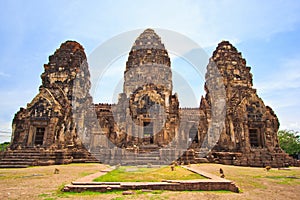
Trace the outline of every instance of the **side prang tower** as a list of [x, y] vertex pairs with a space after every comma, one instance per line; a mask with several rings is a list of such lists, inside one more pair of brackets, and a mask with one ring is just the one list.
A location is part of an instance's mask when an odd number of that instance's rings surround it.
[[[15, 115], [12, 126], [12, 142], [9, 149], [16, 154], [19, 152], [28, 152], [28, 157], [32, 153], [36, 156], [40, 156], [40, 158], [29, 165], [34, 165], [68, 163], [77, 158], [83, 159], [87, 158], [88, 153], [85, 149], [78, 135], [78, 126], [73, 117], [74, 106], [79, 104], [83, 106], [92, 105], [92, 98], [89, 93], [90, 86], [88, 65], [86, 61], [86, 55], [83, 48], [79, 43], [72, 41], [67, 41], [60, 46], [53, 55], [49, 56], [49, 63], [44, 65], [44, 71], [41, 76], [42, 84], [39, 88], [39, 92], [27, 106], [26, 108], [21, 108]], [[86, 110], [89, 108], [81, 108]], [[25, 156], [23, 159], [26, 160]]]
[[[211, 58], [207, 68], [206, 80], [212, 79], [213, 75], [209, 69], [212, 65], [216, 66], [223, 78], [223, 82], [226, 93], [226, 108], [225, 127], [221, 134], [218, 142], [213, 151], [214, 158], [225, 164], [231, 164], [249, 166], [283, 166], [287, 163], [293, 162], [289, 156], [283, 152], [279, 146], [277, 133], [279, 126], [278, 118], [272, 109], [264, 104], [263, 100], [257, 95], [257, 91], [253, 88], [252, 75], [250, 72], [250, 67], [246, 66], [246, 61], [233, 45], [226, 41], [222, 41], [218, 45]], [[200, 111], [206, 115], [206, 119], [200, 123], [209, 125], [211, 118], [211, 99], [209, 90], [206, 86], [207, 95], [201, 99]], [[207, 129], [203, 130], [202, 135], [207, 133]]]

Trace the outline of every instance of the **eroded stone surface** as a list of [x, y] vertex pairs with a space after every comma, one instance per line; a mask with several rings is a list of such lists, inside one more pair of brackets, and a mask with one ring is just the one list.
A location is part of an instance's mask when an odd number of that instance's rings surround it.
[[[86, 56], [83, 48], [79, 43], [72, 41], [67, 41], [61, 45], [49, 59], [49, 63], [44, 65], [44, 71], [41, 76], [42, 80], [42, 84], [39, 89], [39, 92], [30, 103], [28, 103], [26, 108], [22, 108], [16, 114], [14, 118], [12, 128], [13, 132], [10, 150], [17, 154], [17, 152], [25, 152], [29, 151], [27, 155], [31, 155], [35, 152], [40, 153], [41, 157], [48, 157], [49, 163], [68, 163], [76, 159], [87, 159], [89, 156], [77, 134], [78, 127], [73, 118], [73, 107], [80, 104], [82, 109], [88, 109], [83, 107], [92, 103], [92, 99], [89, 93], [90, 86], [89, 77], [90, 76], [86, 60]], [[34, 163], [38, 165], [39, 161]], [[24, 155], [24, 159], [28, 158]]]
[[[258, 96], [256, 90], [252, 86], [252, 75], [250, 72], [250, 67], [246, 66], [246, 61], [233, 45], [226, 41], [219, 43], [211, 58], [207, 68], [206, 81], [207, 87], [209, 81], [220, 81], [214, 78], [215, 74], [212, 69], [212, 65], [217, 66], [219, 72], [223, 78], [223, 83], [226, 93], [226, 108], [225, 129], [221, 132], [219, 140], [213, 151], [214, 160], [222, 163], [229, 164], [257, 166], [265, 166], [269, 165], [276, 166], [290, 165], [294, 161], [284, 153], [279, 147], [277, 133], [279, 126], [278, 118], [272, 109], [264, 104], [263, 100]], [[211, 119], [211, 105], [213, 104], [210, 89], [206, 87], [207, 95], [202, 97], [200, 107], [201, 113], [205, 113], [205, 118], [200, 119], [201, 134], [206, 134], [207, 130], [207, 125], [214, 119]], [[212, 87], [219, 83], [213, 83]]]
[[[90, 76], [83, 47], [78, 42], [68, 41], [62, 44], [49, 59], [49, 63], [44, 65], [44, 71], [41, 76], [42, 84], [36, 97], [24, 108], [17, 112], [13, 121], [12, 143], [4, 157], [11, 160], [22, 154], [19, 158], [29, 161], [31, 155], [37, 155], [36, 160], [30, 160], [26, 165], [54, 164], [76, 162], [83, 162], [92, 158], [86, 149], [90, 151], [102, 162], [114, 164], [145, 164], [150, 163], [161, 164], [165, 161], [171, 162], [179, 157], [179, 163], [214, 162], [247, 166], [266, 166], [279, 167], [298, 164], [279, 148], [277, 134], [279, 123], [277, 116], [271, 108], [266, 106], [253, 87], [250, 67], [246, 66], [246, 61], [233, 45], [226, 41], [221, 42], [213, 53], [207, 68], [205, 88], [206, 94], [201, 100], [199, 108], [180, 108], [178, 97], [172, 90], [172, 75], [170, 59], [166, 50], [159, 36], [152, 29], [147, 29], [138, 37], [130, 51], [124, 74], [124, 85], [117, 104], [93, 104], [92, 98], [89, 93], [90, 85]], [[218, 142], [208, 154], [206, 153], [214, 142]]]

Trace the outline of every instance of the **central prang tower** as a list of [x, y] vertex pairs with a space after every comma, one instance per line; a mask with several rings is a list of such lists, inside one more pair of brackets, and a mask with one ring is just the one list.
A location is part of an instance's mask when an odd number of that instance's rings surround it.
[[146, 29], [136, 40], [133, 45], [129, 54], [128, 60], [126, 63], [126, 69], [124, 73], [124, 86], [123, 90], [128, 97], [136, 90], [141, 86], [147, 83], [150, 84], [163, 85], [170, 92], [172, 92], [172, 75], [170, 59], [164, 45], [161, 41], [160, 37], [151, 29]]
[[123, 92], [119, 96], [119, 102], [115, 111], [117, 118], [115, 115], [119, 130], [123, 130], [126, 135], [126, 139], [125, 146], [138, 145], [147, 145], [152, 144], [160, 146], [166, 145], [175, 137], [178, 120], [178, 113], [179, 105], [177, 95], [172, 93], [172, 73], [170, 65], [170, 59], [167, 51], [159, 36], [151, 29], [146, 29], [135, 41], [129, 55], [124, 74], [124, 81]]

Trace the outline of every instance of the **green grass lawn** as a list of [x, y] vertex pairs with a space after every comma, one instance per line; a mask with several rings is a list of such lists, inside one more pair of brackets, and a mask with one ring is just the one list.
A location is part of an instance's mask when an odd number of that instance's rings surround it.
[[96, 182], [159, 182], [163, 180], [185, 180], [200, 179], [204, 179], [206, 178], [198, 174], [192, 172], [179, 166], [175, 168], [174, 172], [173, 170], [172, 172], [170, 166], [163, 167], [159, 168], [147, 168], [125, 167], [123, 166], [93, 180]]

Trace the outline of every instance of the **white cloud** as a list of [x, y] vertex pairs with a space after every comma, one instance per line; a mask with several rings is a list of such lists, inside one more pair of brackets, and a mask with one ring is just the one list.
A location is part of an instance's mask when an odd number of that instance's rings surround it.
[[0, 78], [1, 76], [4, 77], [10, 77], [10, 74], [6, 74], [8, 73], [2, 72], [0, 70]]
[[0, 119], [0, 143], [1, 143], [5, 142], [10, 141], [11, 133], [11, 121], [5, 120]]
[[256, 1], [199, 1], [189, 0], [173, 1], [169, 0], [167, 1], [119, 1], [109, 2], [97, 1], [88, 4], [84, 1], [70, 2], [65, 2], [59, 7], [64, 7], [63, 12], [53, 15], [53, 24], [49, 24], [49, 28], [54, 32], [62, 32], [67, 36], [74, 37], [80, 39], [90, 39], [99, 43], [104, 41], [119, 33], [135, 29], [151, 27], [154, 28], [163, 28], [177, 31], [192, 38], [204, 47], [209, 46], [215, 46], [221, 39], [230, 39], [233, 43], [253, 38], [267, 38], [276, 33], [285, 31], [292, 30], [300, 20], [299, 13], [299, 5], [293, 1]]
[[283, 122], [283, 126], [282, 124], [280, 128], [282, 130], [291, 130], [298, 131], [299, 133], [300, 129], [300, 121], [288, 121], [284, 123]]
[[277, 69], [270, 72], [269, 71], [269, 76], [264, 79], [264, 81], [259, 82], [255, 84], [256, 87], [263, 91], [263, 93], [270, 93], [280, 91], [278, 90], [295, 89], [300, 88], [300, 55], [291, 58], [283, 59], [279, 65], [281, 66], [275, 68]]
[[278, 67], [274, 67], [274, 70], [268, 72], [268, 76], [264, 77], [266, 78], [255, 84], [255, 88], [257, 88], [266, 105], [271, 106], [275, 111], [279, 119], [281, 125], [280, 129], [296, 130], [299, 131], [300, 129], [300, 120], [299, 122], [300, 111], [299, 107], [300, 103], [300, 56], [299, 54], [290, 58], [282, 59]]

